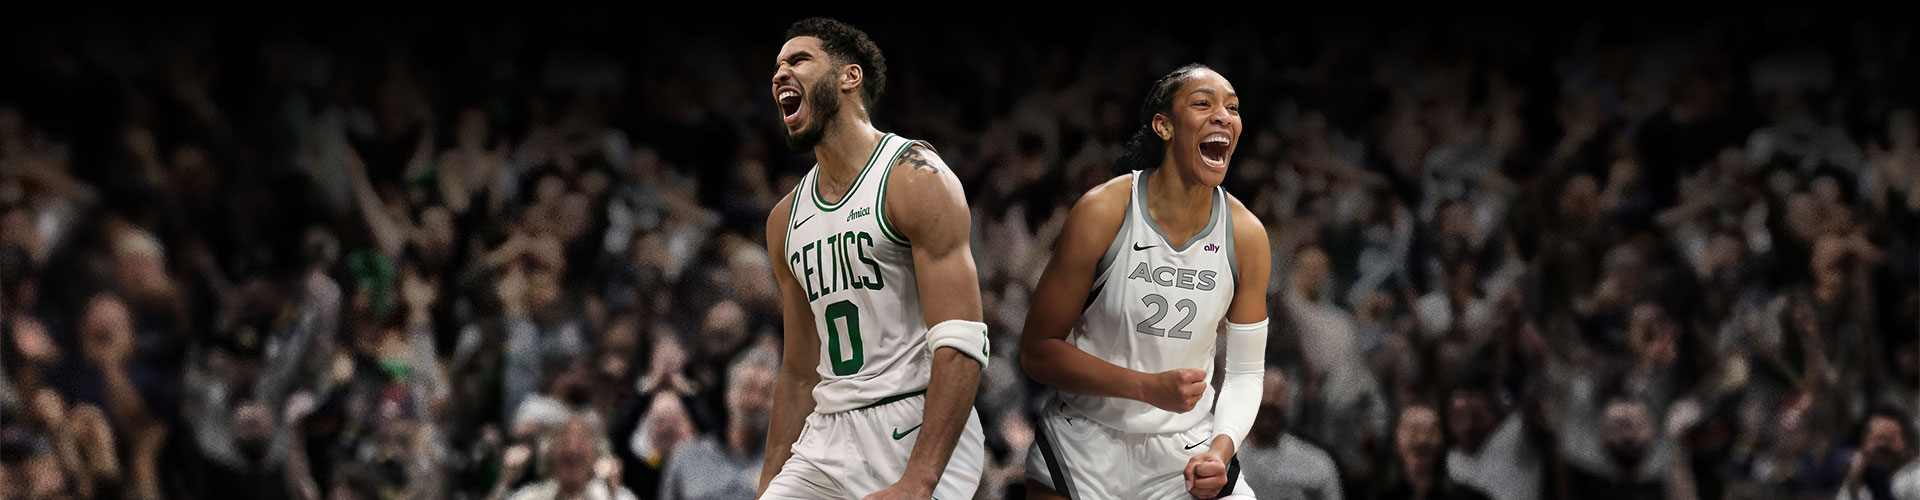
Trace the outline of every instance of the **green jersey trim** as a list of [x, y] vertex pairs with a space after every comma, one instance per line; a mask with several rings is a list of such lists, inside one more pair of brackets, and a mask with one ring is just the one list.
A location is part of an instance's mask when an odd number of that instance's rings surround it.
[[857, 190], [867, 173], [871, 171], [880, 151], [894, 134], [887, 132], [877, 143], [866, 164], [849, 187], [846, 192], [838, 202], [828, 203], [820, 193], [818, 181], [821, 173], [820, 169], [816, 167], [812, 189], [812, 198], [817, 208], [824, 212], [832, 212], [845, 205], [848, 200]]
[[911, 246], [908, 238], [892, 225], [886, 211], [886, 197], [888, 182], [890, 178], [893, 166], [904, 153], [916, 144], [927, 146], [931, 151], [931, 146], [922, 141], [916, 141], [909, 142], [898, 150], [886, 164], [885, 169], [880, 179], [880, 193], [877, 210], [877, 215], [883, 235], [893, 242], [902, 246]]

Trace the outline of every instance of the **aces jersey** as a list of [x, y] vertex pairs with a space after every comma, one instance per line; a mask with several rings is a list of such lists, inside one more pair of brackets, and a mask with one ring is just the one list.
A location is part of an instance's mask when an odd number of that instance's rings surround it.
[[822, 379], [813, 390], [816, 413], [834, 413], [862, 408], [928, 388], [932, 361], [926, 347], [927, 328], [922, 313], [910, 243], [888, 220], [883, 201], [892, 164], [912, 145], [926, 143], [902, 138], [890, 133], [883, 136], [841, 200], [830, 204], [820, 194], [817, 186], [821, 168], [816, 164], [794, 189], [784, 251], [788, 266], [808, 299], [820, 346], [816, 370]]
[[[1223, 188], [1215, 187], [1208, 224], [1186, 242], [1172, 242], [1152, 219], [1147, 207], [1147, 182], [1154, 169], [1134, 172], [1126, 215], [1119, 232], [1099, 262], [1086, 305], [1067, 341], [1085, 352], [1122, 367], [1149, 373], [1185, 368], [1205, 369], [1209, 381], [1213, 380], [1216, 341], [1235, 291], [1238, 275], [1234, 251], [1232, 219]], [[1176, 414], [1137, 400], [1055, 392], [1065, 405], [1090, 419], [1126, 433], [1167, 433], [1187, 430], [1207, 419], [1216, 396], [1211, 382], [1193, 410]]]

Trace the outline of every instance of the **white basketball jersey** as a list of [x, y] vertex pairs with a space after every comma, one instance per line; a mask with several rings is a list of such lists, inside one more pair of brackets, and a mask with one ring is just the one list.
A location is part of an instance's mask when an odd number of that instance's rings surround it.
[[883, 204], [891, 164], [914, 143], [925, 144], [886, 133], [839, 203], [829, 203], [820, 196], [817, 185], [820, 168], [816, 165], [795, 188], [785, 246], [788, 266], [808, 298], [822, 354], [816, 369], [822, 379], [813, 390], [816, 413], [833, 413], [862, 408], [892, 397], [925, 390], [930, 380], [931, 358], [926, 349], [926, 335], [910, 244], [887, 220]]
[[[1223, 189], [1215, 187], [1209, 223], [1188, 241], [1173, 243], [1151, 218], [1147, 203], [1147, 180], [1154, 170], [1134, 171], [1130, 199], [1122, 227], [1099, 263], [1086, 306], [1067, 341], [1082, 350], [1118, 366], [1149, 373], [1185, 368], [1204, 369], [1210, 382], [1213, 376], [1216, 341], [1235, 291], [1238, 270], [1234, 256], [1232, 219]], [[1184, 413], [1173, 413], [1136, 400], [1056, 392], [1063, 403], [1092, 420], [1127, 433], [1163, 433], [1185, 431], [1205, 420], [1212, 407], [1216, 389], [1210, 384], [1194, 409]]]

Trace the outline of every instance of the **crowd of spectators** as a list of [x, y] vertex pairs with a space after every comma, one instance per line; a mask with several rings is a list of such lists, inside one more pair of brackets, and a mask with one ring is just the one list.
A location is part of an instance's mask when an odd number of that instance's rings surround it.
[[[1019, 498], [1034, 416], [1046, 390], [1018, 372], [1016, 343], [1035, 282], [1071, 203], [1113, 171], [1147, 83], [1174, 66], [1202, 61], [1235, 83], [1246, 119], [1226, 187], [1264, 221], [1275, 249], [1267, 381], [1260, 418], [1238, 458], [1261, 498], [1920, 498], [1915, 426], [1920, 394], [1920, 41], [1900, 17], [1757, 8], [1665, 19], [1618, 15], [1520, 20], [1496, 15], [1300, 16], [1210, 24], [1136, 13], [1084, 25], [1021, 18], [944, 23], [874, 12], [840, 17], [870, 33], [887, 56], [890, 86], [874, 113], [878, 128], [931, 142], [963, 181], [973, 213], [973, 241], [995, 354], [977, 399], [990, 447], [984, 498]], [[757, 482], [783, 331], [763, 239], [766, 214], [813, 162], [785, 149], [768, 83], [787, 17], [695, 22], [625, 9], [580, 9], [539, 15], [245, 16], [215, 14], [0, 20], [0, 439], [0, 498], [750, 498]]]

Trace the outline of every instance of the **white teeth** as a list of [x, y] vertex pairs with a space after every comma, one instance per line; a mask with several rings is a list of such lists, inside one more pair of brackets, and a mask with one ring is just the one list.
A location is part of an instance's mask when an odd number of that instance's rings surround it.
[[[1224, 133], [1216, 133], [1203, 137], [1199, 144], [1202, 146], [1201, 155], [1201, 160], [1208, 165], [1218, 167], [1224, 167], [1225, 163], [1225, 148], [1229, 147], [1230, 139], [1228, 135]], [[1212, 155], [1213, 151], [1207, 148], [1218, 145], [1222, 148], [1218, 157]]]
[[777, 99], [784, 100], [791, 97], [797, 97], [798, 93], [791, 90], [782, 92]]

